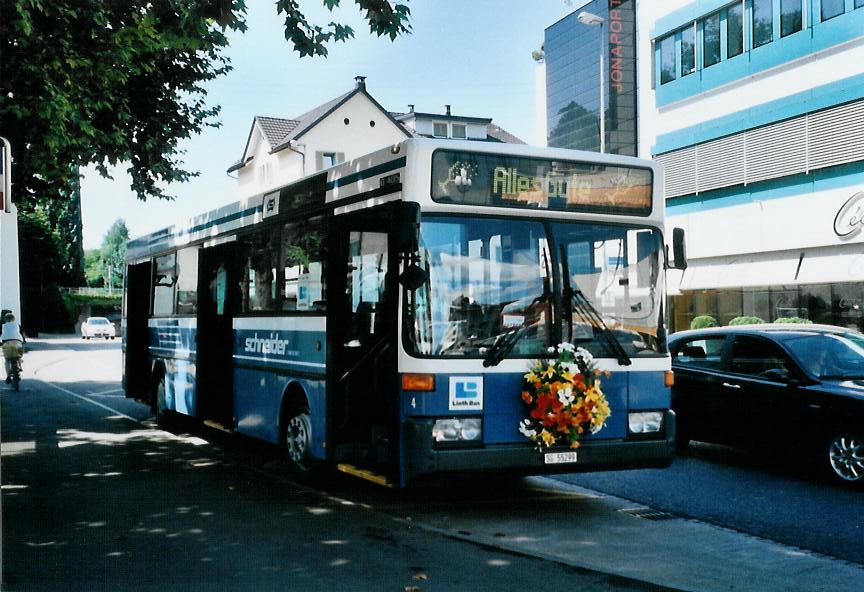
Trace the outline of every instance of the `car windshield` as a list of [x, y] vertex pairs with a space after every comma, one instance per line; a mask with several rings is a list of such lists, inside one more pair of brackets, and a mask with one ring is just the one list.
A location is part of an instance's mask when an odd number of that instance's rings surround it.
[[[429, 272], [428, 282], [409, 294], [405, 309], [409, 351], [415, 354], [437, 356], [520, 357], [544, 355], [557, 338], [570, 339], [599, 356], [620, 357], [608, 342], [618, 340], [627, 356], [658, 354], [665, 346], [658, 337], [662, 287], [660, 234], [652, 229], [579, 222], [545, 224], [537, 220], [424, 216], [420, 233], [420, 266]], [[561, 303], [568, 283], [573, 302]]]
[[828, 380], [836, 380], [857, 378], [864, 379], [864, 349], [861, 345], [846, 337], [834, 334], [806, 334], [783, 340], [784, 343], [798, 363], [809, 372], [821, 379]]
[[91, 318], [88, 322], [89, 324], [94, 325], [105, 325], [109, 324], [108, 320], [105, 318]]

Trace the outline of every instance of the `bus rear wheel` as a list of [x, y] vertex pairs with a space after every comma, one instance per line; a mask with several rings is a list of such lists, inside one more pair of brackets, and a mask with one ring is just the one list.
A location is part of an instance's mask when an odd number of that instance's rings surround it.
[[154, 397], [153, 409], [156, 421], [156, 424], [161, 427], [167, 427], [168, 421], [168, 414], [166, 398], [166, 387], [164, 374], [159, 374]]
[[304, 475], [309, 473], [313, 468], [313, 460], [311, 454], [312, 431], [311, 420], [308, 410], [300, 409], [290, 414], [285, 426], [283, 440], [287, 458], [293, 471], [298, 474]]

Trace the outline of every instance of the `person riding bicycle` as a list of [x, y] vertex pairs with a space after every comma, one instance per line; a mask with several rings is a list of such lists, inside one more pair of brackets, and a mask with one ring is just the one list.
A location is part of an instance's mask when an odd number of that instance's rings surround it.
[[0, 343], [2, 343], [3, 354], [5, 359], [6, 375], [5, 383], [12, 383], [12, 367], [13, 359], [17, 364], [20, 373], [23, 354], [23, 344], [27, 342], [21, 330], [20, 325], [16, 322], [14, 314], [7, 312], [2, 327], [2, 334], [0, 334]]

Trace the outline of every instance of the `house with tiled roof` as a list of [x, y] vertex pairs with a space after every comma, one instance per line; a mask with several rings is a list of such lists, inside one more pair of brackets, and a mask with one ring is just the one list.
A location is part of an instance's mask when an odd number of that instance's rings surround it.
[[241, 158], [228, 169], [229, 174], [237, 174], [240, 197], [246, 197], [278, 187], [338, 163], [355, 158], [411, 137], [431, 137], [514, 143], [524, 143], [495, 124], [488, 118], [454, 116], [447, 104], [445, 114], [415, 112], [412, 104], [408, 113], [393, 113], [383, 108], [366, 90], [365, 77], [357, 76], [354, 89], [303, 114], [290, 119], [260, 116], [254, 118]]

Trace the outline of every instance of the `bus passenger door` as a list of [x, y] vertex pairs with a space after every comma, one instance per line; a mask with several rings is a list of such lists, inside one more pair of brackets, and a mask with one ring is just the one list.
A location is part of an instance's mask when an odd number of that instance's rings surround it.
[[328, 366], [330, 370], [330, 430], [334, 437], [336, 461], [351, 463], [375, 470], [389, 472], [395, 469], [398, 413], [396, 359], [397, 330], [396, 307], [396, 258], [391, 251], [392, 241], [388, 232], [389, 221], [386, 209], [373, 214], [360, 213], [337, 217], [334, 221], [335, 233], [331, 278], [333, 289], [328, 297], [328, 323], [330, 338]]
[[233, 320], [237, 304], [237, 271], [236, 242], [228, 243], [201, 249], [199, 253], [196, 377], [196, 416], [206, 420], [212, 420], [228, 428], [233, 428]]
[[123, 304], [124, 329], [123, 340], [123, 386], [127, 397], [149, 402], [150, 393], [148, 321], [150, 309], [150, 299], [152, 263], [148, 261], [143, 263], [128, 266], [125, 278], [126, 283]]

